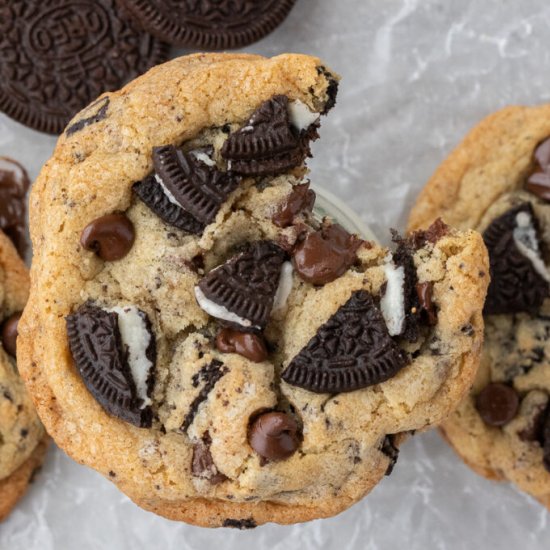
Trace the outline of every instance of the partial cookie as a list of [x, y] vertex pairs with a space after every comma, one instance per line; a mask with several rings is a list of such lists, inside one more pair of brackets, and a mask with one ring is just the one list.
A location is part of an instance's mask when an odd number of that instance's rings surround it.
[[491, 479], [509, 480], [550, 508], [550, 349], [547, 344], [550, 331], [550, 275], [546, 263], [550, 258], [550, 106], [533, 107], [509, 107], [488, 117], [476, 127], [438, 169], [421, 194], [411, 214], [409, 227], [413, 230], [427, 224], [438, 216], [462, 229], [473, 228], [482, 232], [489, 253], [491, 282], [485, 307], [485, 342], [480, 370], [470, 395], [442, 427], [445, 437], [465, 461], [477, 472]]
[[202, 0], [202, 2], [165, 0], [119, 0], [145, 29], [162, 40], [178, 46], [212, 50], [223, 50], [243, 47], [259, 40], [277, 28], [288, 15], [296, 0], [265, 0], [254, 2], [247, 0]]
[[442, 421], [468, 390], [476, 369], [483, 327], [481, 311], [488, 281], [488, 263], [481, 237], [474, 232], [458, 232], [440, 223], [407, 239], [396, 238], [391, 252], [312, 214], [315, 198], [305, 177], [311, 141], [317, 138], [321, 117], [334, 105], [337, 79], [317, 58], [288, 54], [270, 59], [247, 55], [199, 55], [181, 58], [161, 66], [109, 97], [111, 109], [106, 119], [60, 139], [54, 155], [34, 186], [31, 202], [31, 230], [35, 251], [32, 297], [22, 320], [21, 355], [24, 373], [49, 431], [71, 456], [103, 473], [141, 506], [169, 518], [212, 527], [250, 528], [266, 522], [290, 523], [334, 515], [363, 497], [394, 466], [400, 444], [409, 433]]
[[[29, 278], [27, 270], [10, 240], [0, 231], [0, 302], [1, 320], [0, 375], [0, 519], [5, 517], [17, 500], [24, 492], [32, 473], [41, 463], [46, 444], [45, 433], [30, 398], [18, 373], [15, 358], [18, 319], [27, 300], [29, 285]], [[39, 450], [41, 440], [45, 441]]]
[[[77, 0], [0, 0], [0, 109], [19, 122], [37, 130], [53, 134], [60, 134], [74, 115], [103, 92], [115, 89], [168, 57], [168, 46], [140, 30], [115, 4], [115, 0], [97, 0], [93, 2], [81, 2]], [[87, 121], [104, 116], [109, 104], [103, 102], [91, 107]], [[74, 133], [87, 123], [80, 120], [66, 130]]]

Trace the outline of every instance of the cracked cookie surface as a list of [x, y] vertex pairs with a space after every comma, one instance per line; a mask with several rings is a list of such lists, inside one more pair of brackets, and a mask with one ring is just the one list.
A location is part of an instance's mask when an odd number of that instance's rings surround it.
[[486, 118], [474, 129], [437, 170], [421, 194], [411, 214], [409, 227], [413, 230], [439, 217], [459, 228], [474, 228], [483, 233], [491, 258], [491, 284], [485, 309], [485, 340], [480, 369], [470, 394], [456, 411], [442, 426], [443, 434], [461, 457], [477, 472], [491, 479], [511, 481], [519, 488], [533, 496], [550, 509], [550, 351], [548, 346], [550, 305], [546, 264], [550, 250], [549, 160], [550, 106], [534, 107], [509, 107]]
[[[35, 252], [31, 298], [20, 325], [22, 368], [45, 423], [58, 444], [75, 458], [108, 476], [140, 506], [170, 518], [207, 526], [250, 528], [269, 521], [289, 523], [334, 515], [360, 499], [392, 468], [405, 433], [440, 422], [468, 390], [476, 369], [483, 328], [481, 312], [488, 280], [487, 256], [480, 235], [441, 227], [397, 244], [400, 253], [366, 242], [311, 214], [312, 196], [307, 192], [304, 163], [323, 114], [334, 105], [337, 80], [315, 57], [289, 54], [269, 59], [253, 55], [190, 55], [156, 68], [109, 98], [109, 108], [104, 119], [62, 139], [35, 185], [31, 197], [31, 231]], [[105, 232], [85, 248], [79, 242], [84, 227], [112, 213], [120, 217], [110, 229], [118, 259], [104, 261]], [[334, 377], [312, 383], [311, 371], [318, 359]], [[365, 331], [354, 320], [365, 311], [374, 325]], [[135, 240], [126, 237], [120, 226], [135, 232]], [[284, 375], [295, 357], [292, 374]], [[88, 366], [98, 366], [90, 378]]]
[[0, 520], [6, 516], [25, 491], [33, 470], [40, 465], [44, 453], [45, 443], [41, 446], [40, 441], [46, 437], [32, 402], [18, 373], [14, 355], [15, 339], [8, 326], [9, 319], [22, 311], [28, 296], [29, 278], [27, 270], [13, 245], [5, 234], [0, 233], [0, 304], [2, 324], [2, 344], [0, 348]]

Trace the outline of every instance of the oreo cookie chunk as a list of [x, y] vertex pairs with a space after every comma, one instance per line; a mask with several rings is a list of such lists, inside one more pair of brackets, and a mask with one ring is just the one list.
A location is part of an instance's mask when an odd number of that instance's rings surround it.
[[138, 427], [145, 428], [151, 427], [152, 421], [151, 395], [154, 384], [156, 353], [156, 344], [149, 319], [145, 313], [133, 306], [103, 309], [89, 303], [83, 305], [73, 314], [67, 316], [67, 331], [70, 349], [76, 366], [87, 388], [102, 407], [110, 414]]
[[286, 96], [278, 95], [266, 101], [255, 111], [244, 126], [229, 136], [221, 150], [222, 157], [228, 161], [228, 169], [233, 172], [248, 176], [258, 176], [279, 174], [300, 166], [310, 153], [309, 147], [310, 141], [318, 137], [317, 131], [319, 119], [319, 114], [311, 111], [305, 104], [298, 100], [290, 102]]
[[222, 50], [243, 47], [259, 40], [279, 26], [293, 7], [295, 0], [265, 0], [253, 2], [246, 0], [203, 0], [199, 2], [191, 0], [121, 0], [141, 26], [164, 41], [180, 46], [202, 49], [213, 49]]
[[274, 306], [276, 295], [281, 282], [281, 271], [286, 259], [286, 253], [272, 241], [259, 241], [248, 245], [244, 251], [208, 273], [195, 288], [195, 296], [200, 307], [210, 315], [218, 319], [222, 324], [235, 327], [241, 330], [254, 332], [263, 330], [267, 324]]
[[[102, 93], [120, 88], [123, 84], [146, 71], [151, 67], [167, 59], [168, 46], [140, 30], [138, 26], [126, 19], [113, 0], [99, 0], [92, 2], [83, 2], [76, 0], [53, 0], [18, 2], [0, 0], [0, 109], [16, 120], [34, 129], [53, 134], [59, 134], [75, 114]], [[70, 127], [71, 134], [101, 118], [101, 105], [97, 114], [87, 116]]]
[[354, 292], [349, 300], [323, 325], [319, 329], [317, 333], [289, 364], [282, 374], [282, 379], [289, 384], [317, 393], [338, 393], [349, 392], [384, 382], [394, 376], [407, 365], [408, 359], [406, 355], [391, 338], [383, 318], [372, 297], [368, 292], [362, 290]]
[[26, 229], [25, 225], [26, 217], [26, 195], [30, 185], [30, 180], [26, 171], [18, 162], [9, 158], [0, 156], [0, 229], [12, 240], [22, 258], [24, 257], [28, 247], [26, 235]]
[[489, 252], [491, 279], [484, 311], [485, 314], [500, 314], [526, 312], [536, 312], [549, 294], [550, 275], [541, 256], [540, 238], [537, 221], [531, 203], [523, 203], [512, 208], [492, 222], [482, 235]]
[[205, 226], [213, 222], [220, 208], [237, 186], [240, 180], [231, 174], [219, 171], [210, 156], [204, 151], [185, 152], [173, 146], [164, 146], [153, 149], [153, 159], [155, 174], [134, 185], [133, 190], [149, 208], [168, 224], [188, 232], [200, 235], [204, 230]]

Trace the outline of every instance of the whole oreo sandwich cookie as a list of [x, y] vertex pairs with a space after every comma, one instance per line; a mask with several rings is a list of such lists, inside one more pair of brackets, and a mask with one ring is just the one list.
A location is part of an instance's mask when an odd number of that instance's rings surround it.
[[550, 509], [550, 350], [547, 343], [550, 332], [550, 273], [547, 267], [550, 249], [550, 106], [533, 107], [511, 107], [495, 113], [481, 122], [438, 169], [419, 197], [410, 218], [411, 230], [420, 227], [439, 217], [461, 229], [474, 228], [481, 232], [489, 253], [491, 281], [484, 310], [485, 324], [485, 341], [480, 370], [470, 394], [442, 427], [444, 435], [464, 461], [480, 474], [491, 479], [511, 481], [520, 489], [532, 495]]
[[33, 187], [31, 202], [32, 234], [35, 248], [34, 285], [22, 322], [20, 346], [23, 372], [40, 407], [41, 416], [59, 445], [77, 460], [103, 473], [141, 506], [169, 518], [205, 526], [249, 528], [268, 522], [290, 523], [335, 515], [363, 497], [394, 466], [400, 444], [409, 432], [438, 423], [458, 404], [474, 378], [482, 334], [482, 310], [489, 270], [482, 238], [473, 231], [458, 232], [440, 223], [405, 240], [396, 235], [393, 253], [311, 213], [316, 195], [310, 188], [305, 164], [322, 117], [334, 103], [338, 80], [317, 58], [291, 54], [268, 59], [259, 56], [202, 54], [175, 59], [110, 95], [109, 116], [61, 138], [54, 155]]
[[[142, 31], [113, 0], [0, 0], [0, 110], [16, 120], [36, 130], [53, 134], [60, 134], [74, 115], [103, 92], [113, 90], [168, 58], [168, 45]], [[104, 117], [109, 105], [104, 100], [89, 109], [88, 121]], [[79, 124], [68, 127], [68, 132], [75, 132], [83, 124], [82, 119]]]
[[47, 437], [29, 396], [17, 370], [16, 357], [18, 322], [28, 296], [29, 286], [29, 275], [15, 248], [6, 235], [0, 232], [0, 310], [1, 314], [0, 353], [0, 521], [5, 518], [26, 491], [35, 471], [39, 468], [43, 460], [47, 446]]
[[259, 40], [271, 32], [280, 25], [290, 12], [297, 0], [263, 0], [259, 1], [241, 0], [203, 0], [199, 2], [192, 0], [116, 0], [133, 15], [139, 25], [162, 40], [178, 46], [214, 50], [240, 48]]

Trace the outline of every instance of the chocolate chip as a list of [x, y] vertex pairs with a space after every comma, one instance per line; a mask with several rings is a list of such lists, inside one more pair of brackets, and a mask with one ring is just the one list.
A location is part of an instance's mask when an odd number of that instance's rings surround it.
[[167, 224], [192, 234], [201, 235], [204, 230], [205, 225], [197, 220], [182, 208], [170, 201], [167, 195], [163, 190], [161, 185], [156, 179], [154, 174], [133, 185], [132, 190], [155, 214]]
[[132, 223], [125, 214], [108, 214], [94, 220], [82, 231], [80, 242], [85, 249], [95, 252], [99, 257], [105, 261], [114, 261], [119, 260], [126, 256], [133, 246], [135, 238], [135, 231]]
[[433, 294], [433, 282], [424, 282], [416, 284], [416, 291], [418, 296], [420, 311], [421, 313], [426, 315], [427, 323], [432, 326], [437, 325], [437, 314], [432, 300]]
[[219, 171], [215, 166], [210, 166], [195, 156], [192, 152], [186, 153], [172, 145], [153, 148], [153, 161], [156, 173], [168, 191], [179, 205], [202, 225], [209, 225], [215, 218], [217, 213], [230, 194], [237, 187], [239, 180], [229, 173]]
[[428, 243], [435, 244], [442, 238], [448, 234], [450, 230], [449, 226], [443, 222], [442, 218], [438, 218], [432, 223], [428, 229], [424, 230], [418, 230], [410, 235], [409, 240], [414, 249], [420, 249]]
[[209, 394], [214, 388], [217, 383], [229, 370], [221, 361], [213, 360], [211, 362], [200, 369], [192, 378], [192, 383], [193, 387], [198, 388], [202, 381], [203, 387], [191, 404], [180, 430], [185, 433], [193, 422], [196, 415], [201, 404], [208, 399]]
[[519, 397], [514, 388], [502, 383], [490, 383], [477, 395], [475, 403], [476, 408], [484, 422], [488, 425], [496, 427], [500, 427], [505, 425], [511, 421], [517, 414], [519, 406]]
[[16, 356], [16, 341], [18, 334], [18, 324], [22, 314], [21, 312], [12, 314], [3, 324], [2, 329], [2, 344], [6, 352], [10, 355], [14, 357]]
[[354, 264], [357, 259], [357, 252], [363, 241], [356, 236], [350, 234], [338, 224], [334, 224], [315, 232], [310, 233], [294, 248], [293, 261], [294, 267], [301, 278], [307, 282], [316, 285], [324, 285], [336, 279], [345, 273], [350, 266]]
[[193, 448], [192, 465], [192, 470], [193, 476], [206, 479], [213, 485], [220, 484], [228, 479], [225, 475], [219, 472], [213, 460], [210, 449], [212, 441], [208, 432], [206, 432], [201, 440], [195, 444]]
[[407, 356], [391, 338], [383, 318], [372, 297], [368, 292], [361, 290], [353, 293], [349, 300], [323, 325], [318, 329], [317, 333], [299, 353], [295, 356], [282, 374], [282, 379], [289, 384], [317, 393], [335, 393], [348, 392], [381, 383], [395, 376], [408, 362]]
[[[128, 359], [128, 350], [122, 339], [118, 321], [118, 314], [87, 303], [66, 318], [69, 345], [73, 359], [85, 385], [96, 400], [108, 413], [138, 427], [147, 428], [152, 426], [152, 410], [150, 406], [145, 406], [139, 395]], [[155, 338], [151, 331], [151, 325], [145, 313], [140, 312], [146, 322], [146, 328], [152, 334], [146, 354], [152, 365], [152, 370], [149, 374], [147, 382], [147, 394], [151, 393], [154, 383], [153, 377], [156, 354]]]
[[539, 144], [535, 151], [535, 157], [536, 165], [535, 170], [529, 177], [525, 186], [527, 190], [546, 202], [550, 202], [550, 137]]
[[526, 312], [536, 312], [542, 305], [549, 293], [549, 284], [536, 269], [531, 261], [519, 250], [514, 237], [514, 231], [517, 226], [517, 215], [523, 213], [527, 214], [533, 222], [537, 243], [540, 248], [540, 240], [538, 228], [532, 207], [530, 203], [524, 203], [510, 209], [492, 222], [483, 234], [483, 238], [489, 252], [491, 281], [489, 287], [484, 309], [485, 314], [500, 314]]
[[385, 436], [380, 451], [389, 458], [389, 463], [385, 475], [388, 476], [392, 473], [399, 456], [399, 448], [395, 444], [396, 436], [392, 434]]
[[529, 442], [537, 442], [542, 446], [544, 446], [544, 429], [547, 416], [550, 411], [550, 407], [547, 402], [536, 407], [528, 424], [524, 429], [518, 432], [518, 436], [522, 441]]
[[292, 126], [288, 110], [289, 106], [288, 97], [278, 94], [262, 104], [253, 114], [247, 123], [239, 130], [228, 137], [221, 150], [222, 157], [231, 163], [229, 169], [233, 172], [249, 176], [258, 176], [282, 173], [300, 165], [309, 154], [309, 142], [317, 138], [316, 125], [312, 125], [305, 131], [300, 132]]
[[268, 354], [263, 338], [256, 334], [237, 331], [229, 328], [224, 328], [218, 332], [216, 339], [216, 348], [223, 353], [236, 353], [254, 362], [261, 362], [267, 360]]
[[309, 188], [309, 183], [295, 185], [291, 193], [279, 207], [272, 217], [273, 223], [279, 227], [286, 227], [292, 224], [295, 217], [304, 211], [311, 212], [316, 199], [316, 195], [314, 191]]
[[[248, 332], [262, 330], [268, 323], [273, 305], [274, 297], [279, 284], [280, 273], [282, 265], [286, 259], [286, 254], [281, 248], [271, 241], [260, 241], [246, 245], [243, 252], [231, 258], [225, 263], [209, 272], [199, 283], [198, 288], [205, 298], [242, 319], [241, 321], [220, 318], [220, 323]], [[201, 301], [197, 295], [200, 307], [207, 307]]]
[[300, 444], [300, 437], [298, 431], [298, 426], [294, 418], [285, 413], [279, 412], [268, 412], [259, 415], [253, 419], [249, 428], [248, 440], [250, 445], [259, 456], [269, 461], [274, 461], [286, 459], [295, 453]]
[[223, 527], [230, 528], [234, 528], [242, 530], [254, 529], [258, 526], [253, 518], [239, 519], [231, 519], [229, 518], [224, 520]]
[[27, 242], [25, 225], [26, 221], [26, 195], [30, 184], [30, 180], [26, 171], [20, 164], [9, 158], [0, 156], [0, 229], [11, 239], [21, 256], [24, 257], [28, 247]]

